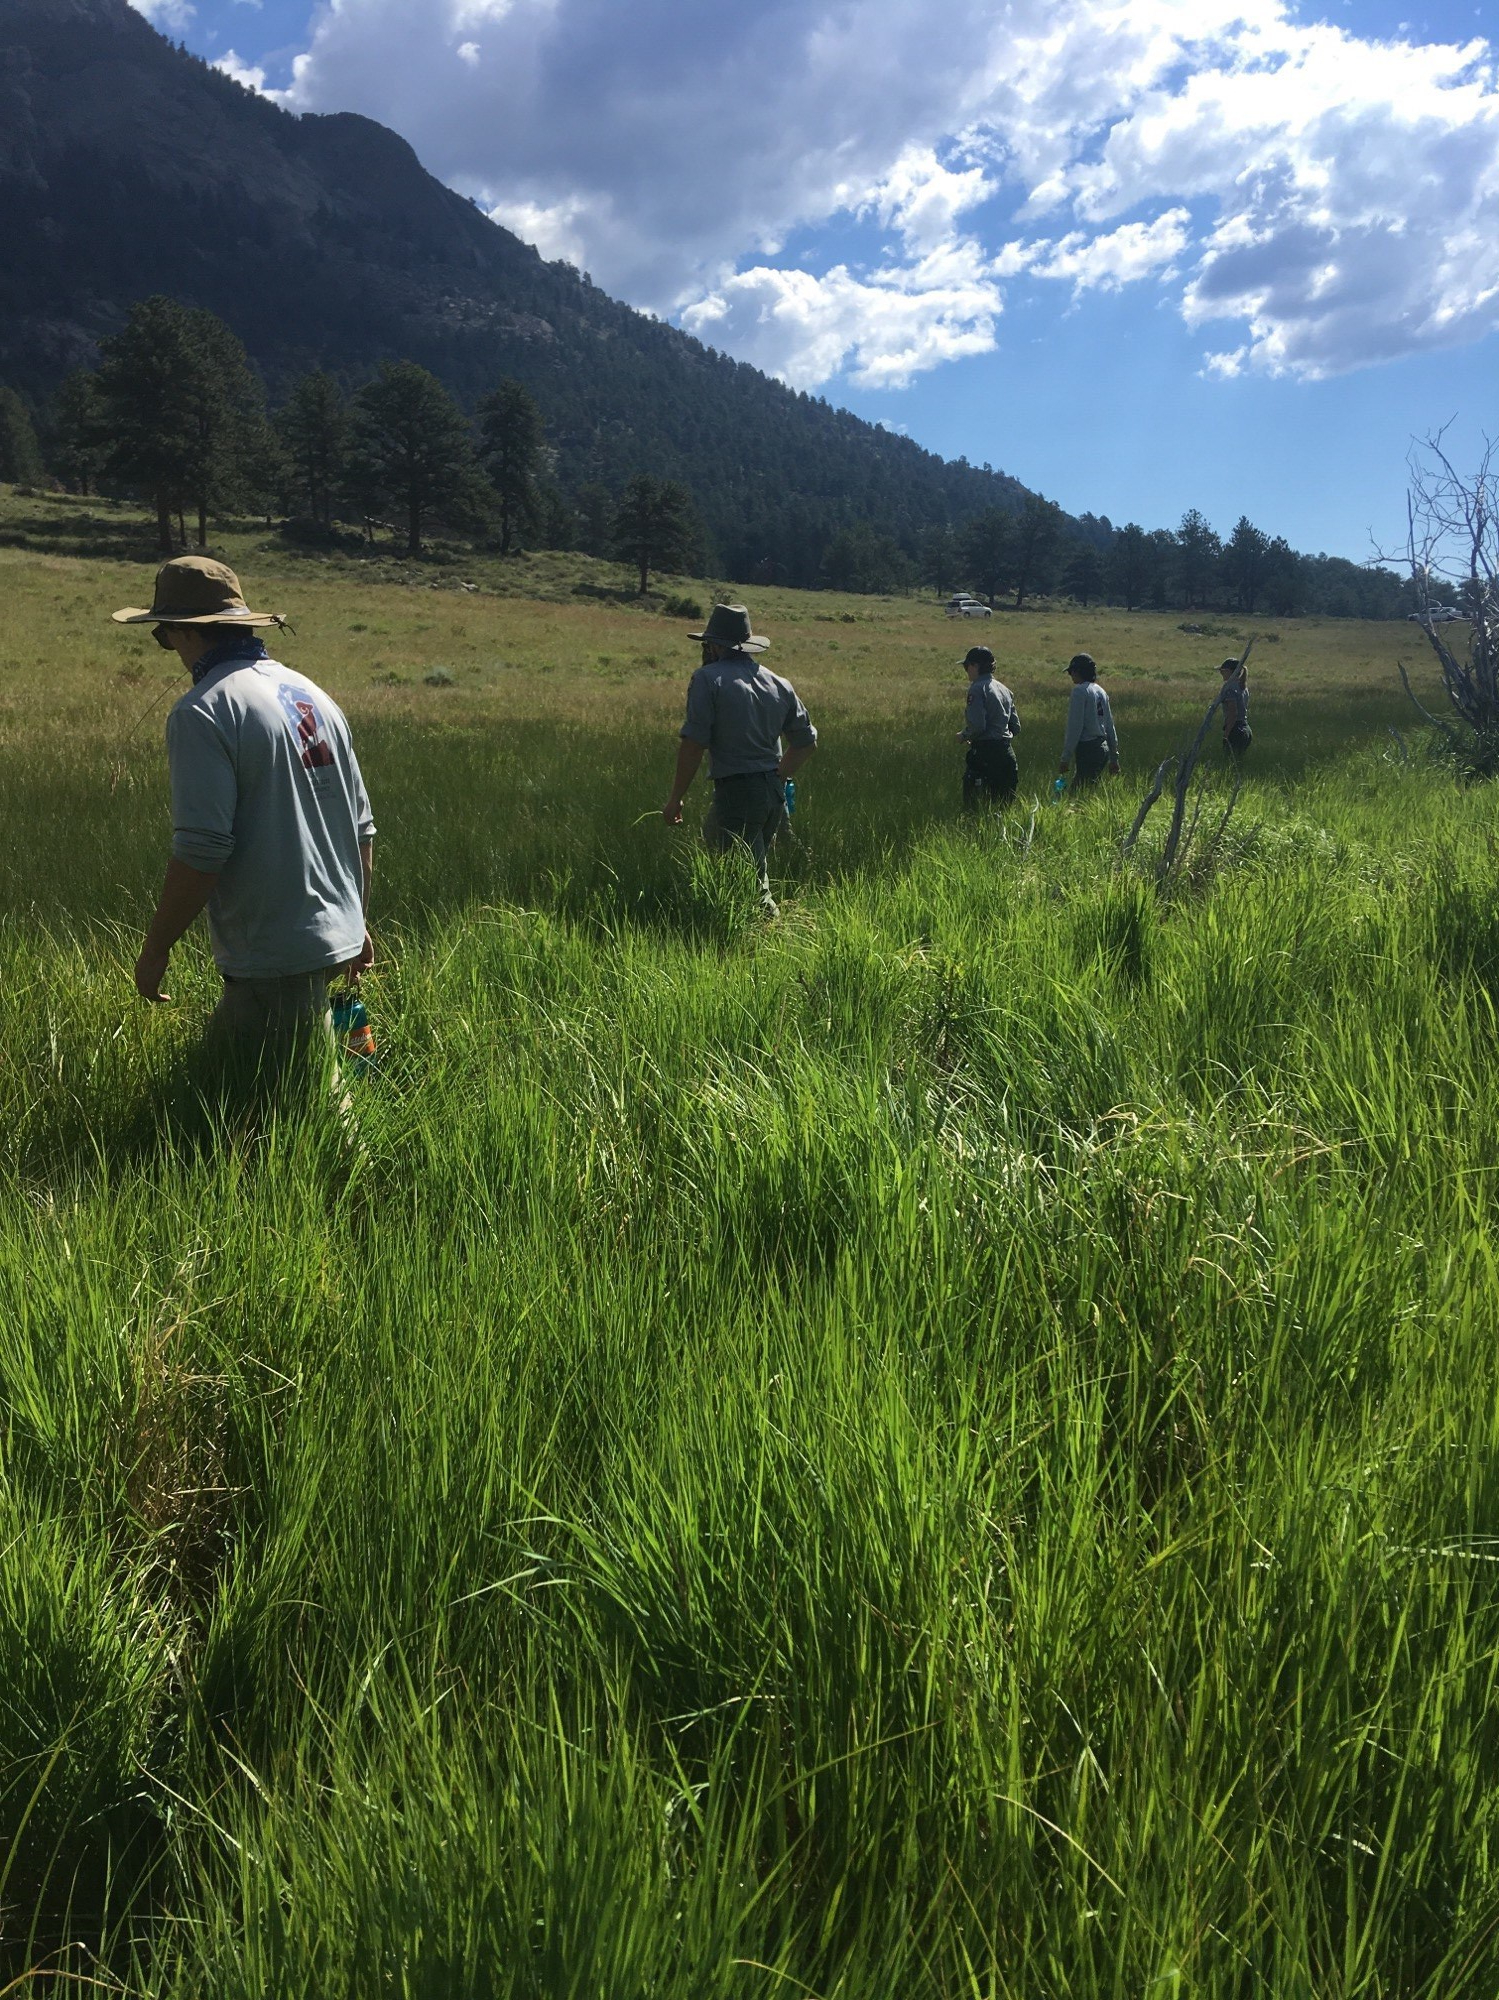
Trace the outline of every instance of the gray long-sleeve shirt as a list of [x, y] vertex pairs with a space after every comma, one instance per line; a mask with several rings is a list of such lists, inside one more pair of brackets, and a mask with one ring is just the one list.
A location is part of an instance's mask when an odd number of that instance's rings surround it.
[[971, 744], [986, 743], [1009, 744], [1020, 727], [1011, 690], [991, 675], [984, 675], [971, 683], [968, 690], [963, 738]]
[[1096, 682], [1074, 683], [1070, 698], [1062, 757], [1063, 764], [1070, 761], [1080, 743], [1106, 741], [1111, 762], [1118, 760], [1118, 742], [1108, 696], [1102, 686]]
[[231, 658], [211, 670], [172, 707], [167, 724], [175, 858], [219, 877], [207, 906], [215, 962], [228, 978], [279, 977], [331, 968], [357, 956], [365, 934], [360, 846], [376, 831], [345, 716], [325, 692], [274, 660]]
[[681, 737], [708, 748], [712, 779], [775, 771], [780, 763], [782, 734], [798, 746], [815, 747], [818, 735], [793, 687], [749, 654], [736, 653], [702, 666], [691, 676]]

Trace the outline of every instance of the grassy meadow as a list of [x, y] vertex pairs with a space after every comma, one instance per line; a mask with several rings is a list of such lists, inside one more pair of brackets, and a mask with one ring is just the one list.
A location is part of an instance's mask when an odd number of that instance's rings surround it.
[[[1486, 2000], [1499, 1988], [1499, 1297], [1493, 1235], [1499, 1104], [1494, 794], [1457, 788], [1410, 730], [1394, 659], [1427, 672], [1413, 628], [1286, 621], [1188, 635], [1174, 618], [1057, 608], [956, 626], [928, 602], [745, 592], [823, 733], [778, 870], [783, 919], [759, 924], [743, 878], [661, 824], [692, 623], [606, 598], [621, 574], [574, 558], [453, 567], [320, 563], [231, 537], [250, 595], [293, 619], [283, 650], [348, 707], [376, 811], [379, 1077], [356, 1083], [357, 1145], [314, 1104], [249, 1137], [206, 1134], [182, 1110], [214, 977], [201, 938], [178, 949], [169, 1010], [138, 1004], [128, 975], [167, 847], [164, 654], [105, 618], [150, 589], [133, 516], [16, 497], [0, 515], [0, 1991], [419, 2000], [959, 2000], [1162, 1996]], [[1164, 807], [1127, 860], [1120, 846], [1154, 761], [1181, 742], [1216, 689], [1215, 661], [1254, 631], [1252, 768], [1228, 823], [1223, 775], [1169, 895], [1155, 886]], [[961, 819], [961, 651], [982, 636], [1018, 695], [1023, 797], [1008, 816]], [[1071, 651], [1092, 650], [1115, 702], [1127, 773], [1089, 801], [1048, 803]]]

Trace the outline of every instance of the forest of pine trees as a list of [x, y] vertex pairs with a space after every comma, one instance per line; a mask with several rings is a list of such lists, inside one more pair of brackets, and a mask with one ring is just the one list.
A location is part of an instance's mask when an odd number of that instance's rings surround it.
[[[433, 534], [461, 537], [509, 554], [527, 546], [582, 550], [631, 564], [643, 595], [653, 573], [728, 568], [699, 494], [631, 460], [623, 439], [609, 476], [572, 479], [535, 399], [518, 380], [498, 380], [467, 415], [437, 377], [413, 361], [387, 362], [351, 391], [324, 370], [298, 376], [274, 411], [240, 340], [214, 314], [159, 295], [140, 302], [103, 346], [97, 371], [75, 370], [39, 412], [12, 388], [0, 386], [0, 481], [137, 497], [153, 511], [160, 551], [208, 545], [211, 522], [250, 511], [281, 519], [288, 535], [303, 541], [351, 534], [420, 556]], [[966, 590], [1017, 610], [1041, 595], [1141, 609], [1391, 618], [1411, 609], [1409, 586], [1391, 570], [1297, 552], [1241, 516], [1225, 541], [1195, 508], [1173, 530], [1066, 517], [1055, 503], [1019, 488], [1014, 506], [977, 505], [963, 517], [915, 521], [896, 507], [882, 516], [866, 492], [864, 516], [843, 521], [787, 492], [778, 511], [744, 532], [746, 545], [765, 549], [739, 581], [785, 582], [863, 593]], [[796, 562], [779, 560], [774, 549], [799, 531]]]

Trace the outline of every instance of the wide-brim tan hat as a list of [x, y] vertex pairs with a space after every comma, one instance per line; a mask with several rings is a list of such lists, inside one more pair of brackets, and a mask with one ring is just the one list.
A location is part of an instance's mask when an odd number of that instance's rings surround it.
[[192, 625], [225, 623], [251, 627], [283, 624], [280, 614], [256, 612], [247, 607], [237, 575], [228, 565], [207, 557], [188, 556], [175, 558], [162, 565], [156, 577], [151, 608], [126, 607], [111, 614], [114, 622], [125, 624], [157, 624]]
[[748, 652], [764, 651], [771, 642], [767, 637], [753, 633], [749, 612], [745, 606], [720, 604], [715, 606], [703, 631], [687, 635], [692, 639]]

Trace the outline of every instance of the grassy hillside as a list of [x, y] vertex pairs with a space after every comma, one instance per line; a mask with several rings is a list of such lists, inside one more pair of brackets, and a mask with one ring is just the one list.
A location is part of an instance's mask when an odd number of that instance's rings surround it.
[[1252, 775], [1223, 840], [1166, 902], [1118, 846], [1151, 760], [1201, 712], [1227, 641], [1147, 618], [1043, 612], [986, 627], [1022, 705], [1024, 794], [1049, 787], [1066, 656], [1087, 644], [1116, 698], [1128, 777], [1093, 800], [962, 825], [956, 809], [962, 628], [919, 603], [752, 596], [826, 736], [803, 786], [784, 920], [756, 923], [737, 879], [656, 821], [690, 649], [678, 621], [553, 589], [550, 600], [369, 584], [244, 545], [246, 581], [297, 623], [286, 651], [348, 702], [381, 824], [373, 1010], [386, 1062], [357, 1092], [357, 1146], [313, 1106], [247, 1141], [194, 1122], [191, 1049], [214, 983], [200, 944], [183, 951], [171, 1010], [135, 1003], [127, 974], [167, 838], [159, 715], [129, 731], [164, 679], [155, 648], [100, 621], [149, 582], [140, 565], [0, 550], [0, 1842], [5, 1976], [55, 1968], [133, 1995], [724, 1996], [1491, 1996], [1499, 1979], [1493, 1822], [1499, 1799], [1499, 1373], [1491, 1196], [1499, 1095], [1491, 802], [1390, 741], [1392, 627], [1260, 627]]

